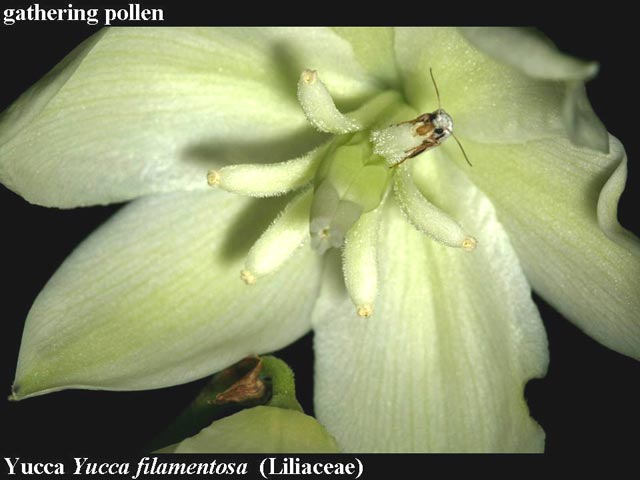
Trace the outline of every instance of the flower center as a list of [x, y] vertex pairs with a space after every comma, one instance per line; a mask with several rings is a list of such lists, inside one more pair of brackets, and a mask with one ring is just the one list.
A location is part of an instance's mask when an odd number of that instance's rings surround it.
[[231, 192], [259, 197], [271, 196], [299, 190], [278, 217], [251, 248], [240, 276], [249, 285], [279, 269], [291, 256], [295, 250], [308, 241], [319, 255], [331, 248], [342, 248], [345, 284], [360, 317], [368, 317], [373, 314], [378, 282], [377, 271], [378, 232], [380, 213], [389, 192], [393, 191], [406, 218], [421, 232], [446, 245], [468, 251], [475, 249], [476, 241], [455, 220], [429, 202], [413, 182], [409, 166], [405, 161], [439, 145], [453, 133], [453, 120], [442, 108], [393, 125], [391, 121], [411, 111], [395, 92], [384, 92], [346, 116], [337, 109], [329, 92], [315, 71], [307, 70], [301, 76], [298, 85], [298, 100], [310, 123], [318, 130], [334, 134], [333, 139], [300, 158], [269, 165], [232, 165], [207, 174], [208, 184]]
[[339, 248], [343, 245], [346, 234], [362, 214], [366, 213], [378, 207], [388, 187], [392, 173], [383, 158], [374, 153], [366, 131], [338, 136], [333, 140], [319, 166], [314, 178], [314, 196], [310, 213], [309, 230], [312, 247], [321, 254], [332, 247]]

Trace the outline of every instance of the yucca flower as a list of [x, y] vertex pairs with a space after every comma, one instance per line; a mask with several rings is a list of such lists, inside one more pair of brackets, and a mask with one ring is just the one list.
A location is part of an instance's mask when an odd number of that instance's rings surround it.
[[[32, 203], [65, 208], [134, 200], [78, 247], [38, 296], [27, 320], [14, 387], [15, 399], [70, 388], [126, 390], [156, 388], [187, 382], [220, 370], [247, 355], [277, 350], [314, 328], [316, 357], [315, 402], [317, 416], [345, 451], [542, 451], [545, 433], [530, 417], [522, 394], [526, 381], [545, 374], [548, 359], [545, 333], [531, 295], [531, 287], [590, 336], [623, 354], [639, 357], [638, 240], [616, 223], [616, 205], [627, 175], [623, 145], [608, 134], [589, 106], [583, 83], [597, 73], [597, 65], [566, 57], [534, 32], [511, 29], [106, 29], [89, 39], [7, 110], [0, 120], [0, 181]], [[415, 125], [403, 123], [440, 108], [429, 71], [435, 74], [443, 103], [472, 166], [452, 140], [394, 167], [416, 144]]]

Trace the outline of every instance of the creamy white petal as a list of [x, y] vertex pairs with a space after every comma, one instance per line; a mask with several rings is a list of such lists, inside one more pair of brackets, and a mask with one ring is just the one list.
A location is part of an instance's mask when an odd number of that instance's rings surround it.
[[[413, 28], [396, 30], [395, 49], [407, 99], [411, 105], [422, 113], [434, 111], [439, 106], [429, 72], [431, 67], [441, 95], [443, 108], [453, 117], [456, 135], [488, 143], [505, 143], [522, 142], [533, 139], [569, 135], [573, 141], [604, 150], [607, 146], [606, 131], [593, 112], [585, 95], [582, 82], [594, 74], [595, 66], [578, 61], [570, 62], [569, 57], [560, 54], [546, 43], [536, 42], [528, 36], [510, 29], [474, 30], [465, 36], [461, 31], [453, 28]], [[492, 36], [497, 32], [501, 38], [510, 37], [512, 41], [499, 43]]]
[[525, 381], [544, 374], [548, 362], [546, 336], [537, 310], [530, 297], [530, 289], [506, 234], [496, 219], [491, 203], [451, 164], [428, 153], [413, 173], [431, 200], [477, 234], [479, 247], [471, 253], [441, 245], [418, 232], [404, 219], [395, 203], [390, 201], [381, 222], [379, 246], [380, 278], [376, 314], [367, 320], [353, 316], [351, 302], [342, 284], [338, 265], [328, 272], [313, 316], [316, 354], [316, 411], [318, 419], [331, 431], [343, 451], [412, 452], [464, 452], [542, 451], [545, 433], [529, 415], [523, 395]]
[[272, 162], [301, 155], [322, 138], [308, 124], [296, 98], [295, 86], [300, 72], [309, 67], [319, 70], [339, 108], [353, 109], [377, 89], [358, 64], [350, 44], [329, 29], [319, 28], [158, 28], [118, 28], [101, 32], [84, 44], [58, 71], [44, 78], [7, 110], [0, 121], [0, 181], [32, 202], [49, 206], [68, 207], [116, 202], [151, 193], [206, 188], [203, 176], [208, 169], [231, 163]]
[[537, 30], [514, 27], [464, 27], [459, 29], [463, 36], [478, 49], [502, 62], [506, 63], [520, 70], [530, 76], [550, 80], [584, 80], [592, 77], [598, 72], [598, 65], [594, 62], [587, 62], [564, 54], [557, 49], [550, 40]]
[[527, 275], [535, 290], [564, 315], [587, 333], [608, 347], [635, 358], [640, 358], [640, 243], [634, 235], [621, 227], [617, 220], [617, 204], [626, 180], [626, 154], [620, 142], [610, 136], [610, 153], [606, 155], [572, 146], [567, 140], [556, 139], [511, 146], [489, 146], [467, 142], [465, 146], [475, 165], [466, 172], [488, 194], [495, 205], [500, 219], [507, 229]]
[[386, 85], [395, 88], [400, 85], [399, 76], [396, 66], [394, 47], [394, 30], [390, 27], [334, 27], [333, 30], [350, 43], [355, 53], [356, 58], [366, 71], [376, 79]]
[[587, 97], [583, 82], [595, 76], [598, 71], [598, 63], [583, 61], [560, 52], [551, 41], [535, 29], [511, 27], [468, 27], [460, 29], [463, 36], [475, 47], [499, 61], [519, 70], [531, 77], [543, 80], [564, 82], [565, 90], [562, 109], [565, 131], [574, 144], [585, 146], [604, 152], [608, 151], [608, 132], [593, 110]]
[[285, 346], [308, 331], [310, 313], [318, 290], [320, 271], [318, 255], [303, 247], [276, 273], [249, 287], [242, 282], [239, 274], [248, 250], [284, 205], [282, 199], [249, 199], [218, 191], [206, 191], [155, 196], [139, 200], [125, 207], [79, 246], [58, 270], [37, 298], [28, 316], [21, 347], [14, 389], [17, 398], [68, 388], [127, 390], [155, 388], [184, 383], [222, 369], [247, 355], [268, 352]]

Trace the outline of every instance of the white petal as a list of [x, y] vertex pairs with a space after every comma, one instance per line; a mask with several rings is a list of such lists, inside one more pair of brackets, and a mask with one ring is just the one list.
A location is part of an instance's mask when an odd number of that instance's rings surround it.
[[400, 83], [396, 63], [394, 48], [394, 30], [390, 27], [334, 27], [333, 29], [342, 37], [349, 41], [354, 51], [358, 61], [370, 75], [389, 87], [398, 87]]
[[548, 360], [546, 338], [537, 310], [530, 297], [530, 289], [504, 231], [496, 219], [490, 202], [451, 165], [427, 155], [413, 174], [433, 202], [478, 234], [478, 248], [471, 253], [438, 244], [418, 232], [404, 218], [391, 200], [380, 224], [380, 280], [376, 314], [369, 319], [359, 319], [353, 315], [351, 302], [339, 280], [339, 267], [329, 271], [313, 316], [316, 354], [316, 412], [319, 419], [335, 436], [342, 451], [412, 452], [473, 451], [542, 451], [545, 433], [529, 416], [523, 393], [526, 380], [544, 374]]
[[397, 29], [395, 48], [407, 98], [410, 104], [422, 113], [434, 111], [439, 106], [429, 72], [431, 67], [440, 91], [443, 108], [452, 116], [455, 126], [455, 133], [462, 137], [488, 143], [507, 143], [522, 142], [533, 139], [568, 135], [573, 141], [603, 150], [607, 147], [606, 130], [591, 109], [581, 82], [594, 74], [596, 66], [563, 55], [546, 43], [513, 29], [481, 29], [468, 32], [450, 28]]
[[247, 355], [267, 352], [283, 347], [308, 331], [310, 311], [314, 303], [320, 275], [317, 255], [302, 247], [279, 272], [250, 287], [241, 282], [240, 274], [247, 251], [284, 205], [281, 199], [260, 200], [248, 199], [218, 191], [207, 191], [156, 196], [139, 200], [125, 207], [77, 248], [54, 275], [36, 300], [29, 314], [23, 337], [14, 389], [18, 398], [66, 388], [129, 390], [156, 388], [188, 382], [224, 368]]
[[584, 80], [592, 77], [597, 73], [598, 67], [596, 63], [583, 61], [562, 53], [545, 37], [541, 33], [531, 29], [512, 27], [468, 27], [459, 29], [463, 36], [475, 46], [487, 54], [520, 70], [530, 76], [550, 80]]
[[357, 63], [349, 43], [330, 30], [318, 28], [200, 28], [116, 28], [100, 33], [74, 53], [75, 57], [23, 95], [2, 117], [0, 125], [0, 181], [32, 202], [49, 206], [67, 207], [120, 201], [151, 193], [206, 188], [203, 179], [207, 169], [225, 164], [278, 161], [304, 153], [321, 139], [309, 125], [296, 99], [296, 83], [300, 72], [307, 68], [319, 69], [339, 108], [352, 109], [376, 90]]
[[511, 146], [494, 146], [466, 143], [465, 147], [474, 161], [474, 167], [467, 170], [477, 184], [488, 194], [495, 205], [500, 219], [507, 229], [532, 286], [554, 307], [590, 335], [608, 347], [635, 358], [640, 358], [640, 243], [635, 236], [621, 227], [617, 220], [617, 204], [626, 180], [626, 157], [623, 146], [611, 136], [610, 153], [606, 155], [572, 146], [567, 140], [550, 140]]
[[606, 152], [608, 148], [608, 132], [593, 110], [588, 100], [583, 82], [595, 76], [598, 70], [598, 63], [580, 60], [560, 52], [553, 43], [538, 31], [531, 29], [511, 27], [467, 27], [460, 29], [462, 34], [470, 43], [483, 52], [501, 62], [511, 66], [531, 77], [545, 80], [565, 82], [565, 90], [562, 109], [565, 131], [573, 143]]

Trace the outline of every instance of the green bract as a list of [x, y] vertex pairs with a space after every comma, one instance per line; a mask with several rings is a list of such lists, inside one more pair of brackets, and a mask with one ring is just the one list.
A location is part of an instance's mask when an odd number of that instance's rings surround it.
[[338, 451], [335, 441], [314, 418], [297, 411], [266, 406], [259, 406], [238, 412], [215, 422], [193, 437], [188, 438], [177, 444], [161, 450], [161, 453], [317, 453], [334, 453]]
[[[260, 358], [248, 358], [214, 376], [192, 403], [156, 441], [162, 448], [156, 453], [327, 453], [338, 452], [335, 440], [314, 418], [304, 414], [296, 398], [293, 373], [284, 362], [276, 358], [268, 356]], [[250, 408], [220, 418], [219, 408], [229, 403], [239, 404]], [[236, 387], [238, 380], [245, 389], [233, 390], [232, 400], [218, 402], [218, 395], [229, 391], [224, 387]], [[264, 405], [252, 406], [245, 402], [256, 401]], [[262, 394], [267, 390], [266, 398], [253, 396]], [[243, 376], [251, 372], [249, 378]], [[254, 389], [259, 384], [263, 387]]]
[[[616, 207], [626, 179], [626, 158], [622, 145], [605, 131], [586, 100], [584, 82], [595, 74], [598, 66], [565, 56], [539, 35], [515, 29], [367, 29], [285, 28], [107, 29], [92, 37], [10, 107], [0, 119], [0, 181], [32, 203], [64, 208], [133, 200], [79, 246], [58, 270], [37, 298], [27, 320], [14, 387], [15, 399], [68, 388], [145, 389], [184, 383], [222, 369], [248, 355], [277, 350], [315, 328], [317, 417], [344, 451], [542, 451], [545, 433], [529, 416], [522, 389], [528, 380], [545, 374], [548, 358], [545, 333], [531, 295], [531, 286], [564, 315], [603, 344], [629, 356], [640, 357], [639, 241], [616, 222]], [[469, 167], [452, 140], [392, 169], [388, 163], [414, 145], [415, 130], [395, 125], [439, 108], [428, 69], [436, 75], [443, 104], [474, 167]], [[243, 428], [237, 415], [214, 428]], [[208, 438], [206, 431], [183, 446]]]

